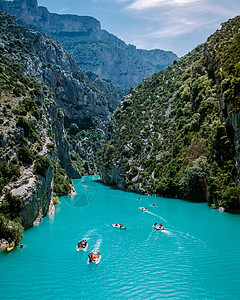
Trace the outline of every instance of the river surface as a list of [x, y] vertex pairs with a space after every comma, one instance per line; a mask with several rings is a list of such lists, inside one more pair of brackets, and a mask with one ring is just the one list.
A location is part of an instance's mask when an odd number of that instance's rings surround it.
[[[0, 299], [162, 299], [240, 299], [240, 216], [221, 212], [211, 209], [205, 204], [198, 204], [175, 199], [170, 199], [147, 196], [142, 196], [138, 201], [138, 195], [117, 190], [102, 184], [96, 180], [98, 176], [84, 177], [85, 181], [79, 180], [73, 180], [77, 194], [60, 198], [61, 204], [56, 207], [55, 217], [45, 217], [41, 225], [30, 229], [24, 232], [23, 249], [16, 249], [10, 253], [0, 253]], [[88, 254], [91, 250], [100, 251], [102, 256], [99, 265], [87, 264]], [[76, 250], [76, 243], [84, 237], [88, 240], [89, 246], [86, 252]], [[157, 231], [152, 226], [155, 222], [165, 225], [165, 231]], [[126, 225], [126, 230], [115, 229], [111, 224], [117, 222]], [[142, 206], [147, 207], [147, 211], [138, 210]]]

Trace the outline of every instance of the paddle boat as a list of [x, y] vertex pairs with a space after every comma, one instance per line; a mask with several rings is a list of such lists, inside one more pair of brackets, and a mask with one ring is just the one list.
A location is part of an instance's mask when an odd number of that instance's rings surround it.
[[14, 248], [15, 246], [12, 242], [6, 249], [6, 250], [8, 253], [12, 251]]
[[101, 260], [101, 255], [99, 251], [97, 252], [99, 253], [94, 253], [92, 250], [88, 256], [89, 257], [87, 263], [90, 264], [90, 263], [99, 264]]
[[155, 228], [157, 230], [164, 230], [164, 226], [161, 224], [158, 225], [156, 222], [153, 226], [153, 228]]
[[88, 247], [88, 242], [85, 240], [81, 240], [77, 245], [76, 250], [78, 251], [83, 250], [81, 251], [86, 251]]
[[148, 209], [145, 207], [139, 207], [140, 210], [145, 211]]
[[121, 224], [115, 223], [117, 224], [112, 224], [113, 227], [118, 228], [122, 230], [126, 230], [126, 227], [122, 225], [124, 224]]

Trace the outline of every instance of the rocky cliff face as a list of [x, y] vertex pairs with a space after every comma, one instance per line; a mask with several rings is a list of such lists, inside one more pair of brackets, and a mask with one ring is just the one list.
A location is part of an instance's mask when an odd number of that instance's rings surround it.
[[[54, 172], [53, 164], [55, 160], [54, 146], [55, 142], [52, 132], [52, 122], [48, 113], [48, 105], [56, 106], [56, 104], [44, 88], [43, 84], [24, 74], [24, 67], [19, 62], [18, 55], [21, 55], [12, 44], [10, 54], [9, 51], [9, 43], [13, 41], [11, 38], [10, 29], [17, 29], [10, 26], [14, 24], [11, 18], [0, 15], [1, 24], [0, 39], [0, 56], [1, 60], [0, 67], [1, 71], [0, 80], [1, 85], [0, 94], [0, 139], [1, 147], [0, 170], [0, 213], [2, 220], [6, 219], [5, 225], [0, 225], [0, 234], [2, 238], [11, 237], [16, 241], [20, 238], [16, 236], [18, 222], [16, 218], [20, 217], [24, 229], [32, 226], [34, 221], [40, 216], [44, 216], [47, 214], [52, 197], [52, 184]], [[10, 222], [15, 222], [15, 226]]]
[[205, 44], [201, 45], [166, 69], [145, 80], [139, 85], [132, 89], [115, 112], [109, 128], [109, 138], [98, 153], [99, 168], [103, 181], [109, 183], [117, 185], [119, 188], [146, 194], [154, 194], [170, 197], [176, 197], [196, 201], [207, 202], [211, 207], [235, 213], [240, 213], [240, 200], [239, 145], [240, 141], [239, 128], [240, 103], [239, 90], [239, 64], [240, 46], [239, 39], [240, 17], [237, 17], [223, 24], [221, 29], [211, 36]]
[[[110, 113], [115, 107], [117, 99], [111, 95], [116, 92], [109, 82], [109, 89], [96, 76], [90, 81], [88, 76], [80, 70], [75, 61], [57, 42], [36, 31], [18, 26], [14, 18], [7, 15], [0, 14], [0, 96], [1, 100], [0, 107], [0, 144], [1, 148], [0, 171], [0, 235], [16, 237], [12, 226], [13, 222], [20, 225], [18, 217], [20, 217], [23, 227], [27, 228], [47, 214], [53, 195], [53, 177], [55, 183], [59, 159], [62, 166], [71, 177], [79, 177], [79, 173], [73, 164], [70, 154], [73, 150], [74, 144], [69, 144], [66, 132], [74, 123], [77, 128], [77, 134], [80, 128], [88, 128], [93, 125], [100, 130], [104, 129], [110, 117]], [[62, 170], [60, 176], [64, 180]], [[85, 151], [78, 145], [79, 150]], [[108, 97], [104, 93], [108, 91]]]
[[[57, 41], [48, 38], [44, 35], [38, 32], [26, 28], [18, 27], [15, 23], [12, 39], [9, 43], [4, 42], [6, 51], [10, 51], [10, 43], [16, 43], [17, 51], [20, 51], [19, 56], [19, 60], [24, 66], [26, 74], [32, 76], [45, 83], [54, 99], [60, 108], [62, 112], [51, 114], [55, 121], [59, 123], [59, 118], [55, 118], [62, 113], [64, 117], [65, 128], [70, 128], [72, 124], [76, 124], [79, 130], [92, 128], [96, 128], [104, 132], [107, 122], [109, 121], [111, 112], [115, 109], [118, 102], [118, 98], [123, 94], [121, 90], [116, 92], [109, 83], [103, 81], [95, 76], [95, 79], [90, 81], [87, 75], [82, 71], [79, 68], [72, 56], [65, 51]], [[71, 177], [77, 177], [77, 172], [71, 167], [70, 158], [65, 157], [70, 153], [65, 149], [73, 150], [74, 144], [69, 148], [66, 141], [62, 125], [54, 126], [56, 139], [58, 138], [57, 144], [59, 157], [63, 166], [64, 166]], [[83, 153], [82, 157], [86, 158]], [[73, 140], [69, 139], [70, 143]]]
[[0, 1], [0, 10], [16, 16], [20, 23], [39, 30], [53, 36], [53, 37], [61, 42], [65, 49], [74, 55], [79, 66], [84, 70], [89, 70], [95, 73], [102, 78], [109, 79], [125, 88], [129, 88], [139, 83], [145, 78], [165, 68], [178, 58], [175, 54], [169, 51], [157, 50], [151, 50], [151, 51], [136, 49], [136, 47], [131, 45], [127, 45], [115, 36], [102, 29], [99, 21], [91, 17], [82, 17], [74, 15], [61, 15], [50, 13], [46, 8], [37, 6], [37, 1], [33, 0], [17, 0], [13, 1]]

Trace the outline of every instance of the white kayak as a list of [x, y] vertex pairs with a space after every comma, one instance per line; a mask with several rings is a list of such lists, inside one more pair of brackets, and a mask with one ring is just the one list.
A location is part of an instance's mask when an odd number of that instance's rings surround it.
[[127, 228], [122, 226], [121, 228], [120, 224], [112, 224], [113, 227], [118, 228], [122, 230], [127, 230], [125, 229]]
[[93, 263], [94, 264], [99, 264], [101, 260], [101, 255], [100, 255], [94, 260], [90, 261], [90, 259], [88, 259], [87, 263], [89, 264]]
[[79, 248], [77, 244], [76, 250], [78, 251], [83, 250], [81, 251], [86, 251], [88, 247], [88, 242], [85, 247], [81, 246]]

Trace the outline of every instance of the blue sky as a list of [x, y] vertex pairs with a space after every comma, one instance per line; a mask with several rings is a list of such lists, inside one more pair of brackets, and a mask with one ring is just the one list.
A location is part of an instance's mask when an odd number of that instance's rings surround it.
[[124, 40], [128, 44], [132, 44], [142, 49], [156, 49], [171, 50], [179, 56], [186, 54], [198, 45], [206, 41], [207, 37], [219, 29], [221, 23], [240, 14], [240, 0], [138, 0], [42, 0], [38, 0], [39, 5], [47, 7], [49, 11], [64, 14], [72, 14], [93, 16], [101, 22], [102, 28]]

